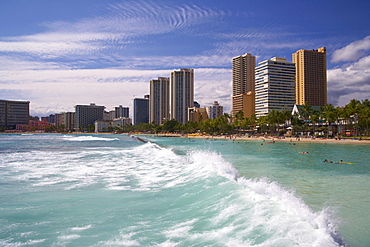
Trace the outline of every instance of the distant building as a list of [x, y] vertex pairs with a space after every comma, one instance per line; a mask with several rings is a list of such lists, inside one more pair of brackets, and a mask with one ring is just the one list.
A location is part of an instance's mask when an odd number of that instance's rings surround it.
[[4, 100], [0, 100], [0, 127], [7, 128], [14, 128], [18, 124], [28, 124], [29, 118], [29, 106], [30, 102], [28, 101], [16, 101]]
[[144, 98], [135, 98], [133, 101], [133, 111], [134, 125], [138, 125], [140, 123], [149, 123], [149, 95], [145, 95]]
[[103, 120], [104, 116], [104, 111], [105, 107], [103, 106], [98, 106], [93, 103], [89, 104], [91, 105], [76, 105], [75, 108], [75, 130], [80, 131], [86, 128], [90, 125], [94, 125], [96, 120]]
[[170, 116], [170, 83], [169, 78], [165, 77], [159, 77], [158, 79], [154, 79], [150, 81], [150, 95], [149, 104], [150, 108], [149, 113], [150, 111], [149, 122], [151, 123], [153, 122], [158, 125], [163, 124], [164, 121], [169, 120]]
[[223, 106], [220, 106], [218, 102], [219, 101], [214, 101], [213, 105], [212, 105], [208, 107], [206, 107], [207, 114], [209, 119], [214, 119], [223, 115]]
[[194, 107], [199, 108], [200, 108], [200, 104], [196, 101], [194, 101]]
[[24, 125], [16, 125], [16, 130], [27, 131], [41, 131], [43, 132], [48, 128], [53, 125], [45, 120], [41, 121], [38, 121], [30, 120], [28, 124]]
[[61, 116], [61, 118], [60, 123], [65, 126], [66, 130], [73, 130], [75, 126], [75, 113], [73, 112], [64, 112], [60, 114]]
[[188, 122], [188, 108], [194, 107], [194, 69], [184, 69], [184, 68], [179, 71], [175, 71], [171, 72], [170, 85], [170, 98], [171, 96], [170, 105], [171, 105], [170, 112], [170, 118], [175, 120], [180, 123], [185, 124]]
[[201, 108], [193, 107], [192, 108], [188, 108], [188, 121], [193, 122], [201, 122], [207, 119], [208, 119], [207, 108], [205, 107]]
[[121, 117], [119, 118], [117, 118], [113, 120], [113, 127], [117, 127], [121, 128], [125, 126], [133, 124], [132, 123], [132, 122], [131, 118]]
[[108, 132], [110, 128], [108, 127], [112, 127], [112, 121], [110, 120], [96, 120], [94, 123], [95, 131], [94, 131], [95, 133]]
[[326, 48], [322, 47], [317, 50], [306, 50], [302, 49], [292, 54], [292, 60], [296, 65], [296, 105], [302, 105], [306, 104], [316, 106], [325, 106], [327, 103], [327, 82], [326, 59]]
[[122, 117], [129, 118], [129, 107], [122, 107], [122, 105], [119, 105], [119, 107], [115, 107], [115, 114], [114, 118], [120, 118]]
[[249, 91], [251, 92], [245, 93], [247, 94], [242, 94], [234, 96], [232, 96], [232, 105], [233, 113], [232, 113], [234, 117], [239, 111], [243, 112], [245, 118], [246, 117], [251, 117], [254, 113], [255, 115], [255, 92]]
[[104, 117], [103, 120], [113, 120], [115, 118], [116, 112], [113, 110], [112, 110], [108, 112], [105, 111], [104, 113]]
[[232, 58], [232, 116], [234, 117], [239, 111], [243, 111], [245, 115], [248, 113], [253, 112], [254, 115], [254, 104], [249, 104], [249, 102], [253, 102], [253, 100], [245, 101], [242, 99], [246, 98], [242, 95], [249, 95], [248, 98], [253, 97], [255, 90], [255, 77], [256, 57], [249, 53]]
[[274, 57], [270, 60], [266, 60], [260, 63], [256, 69], [256, 90], [255, 109], [257, 117], [267, 115], [273, 110], [283, 111], [286, 110], [291, 111], [295, 103], [295, 64], [293, 63], [287, 62], [285, 58]]
[[50, 114], [48, 117], [47, 121], [50, 123], [56, 123], [57, 122], [56, 119], [56, 115], [54, 114]]
[[111, 132], [115, 126], [116, 127], [121, 128], [127, 125], [131, 125], [132, 122], [130, 118], [122, 117], [118, 118], [116, 118], [112, 120], [96, 120], [94, 124], [95, 128], [95, 133], [107, 132]]
[[61, 125], [62, 123], [63, 125], [62, 120], [62, 114], [55, 114], [55, 126], [57, 126], [57, 127]]

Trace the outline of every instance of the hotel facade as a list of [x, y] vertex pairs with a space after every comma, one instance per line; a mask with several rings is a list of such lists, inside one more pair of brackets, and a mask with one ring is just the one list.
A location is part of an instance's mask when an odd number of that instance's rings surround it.
[[89, 104], [91, 105], [76, 105], [75, 108], [75, 129], [76, 131], [80, 131], [85, 128], [86, 128], [90, 125], [94, 125], [96, 120], [102, 120], [104, 117], [104, 112], [105, 106], [100, 106], [96, 105], [93, 103]]
[[232, 58], [232, 62], [232, 114], [233, 118], [239, 111], [243, 112], [245, 117], [250, 117], [255, 111], [254, 99], [255, 85], [255, 77], [256, 57], [249, 53]]
[[169, 120], [170, 116], [170, 79], [167, 77], [158, 77], [158, 79], [154, 79], [150, 81], [150, 86], [149, 113], [150, 111], [149, 118], [149, 122], [154, 123], [159, 125], [163, 124], [164, 121]]
[[18, 101], [4, 100], [0, 100], [0, 127], [9, 128], [14, 128], [18, 124], [28, 124], [29, 118], [29, 106], [30, 102], [28, 101]]
[[317, 50], [306, 50], [302, 49], [292, 54], [292, 62], [296, 64], [296, 105], [303, 105], [306, 103], [312, 106], [325, 106], [327, 103], [327, 82], [326, 59], [326, 48], [322, 47]]
[[293, 63], [287, 62], [285, 58], [274, 57], [274, 58], [259, 63], [255, 70], [256, 84], [256, 96], [255, 105], [256, 117], [259, 117], [267, 115], [273, 110], [283, 111], [287, 110], [291, 111], [295, 103], [295, 64]]
[[170, 83], [170, 118], [175, 120], [180, 123], [185, 124], [188, 122], [188, 109], [194, 106], [194, 69], [184, 69], [184, 68], [177, 71], [171, 72]]
[[150, 96], [148, 95], [144, 95], [144, 98], [135, 98], [133, 101], [133, 115], [134, 125], [137, 125], [141, 123], [149, 123], [149, 100]]

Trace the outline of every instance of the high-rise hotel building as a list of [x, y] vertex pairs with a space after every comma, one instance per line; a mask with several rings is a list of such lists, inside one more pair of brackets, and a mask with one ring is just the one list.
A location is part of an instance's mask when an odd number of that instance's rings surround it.
[[137, 125], [141, 123], [149, 123], [149, 102], [150, 96], [148, 95], [144, 95], [144, 98], [134, 98], [133, 103], [133, 120], [134, 125]]
[[185, 125], [188, 121], [188, 108], [192, 108], [194, 105], [194, 69], [180, 69], [179, 71], [175, 71], [171, 72], [170, 83], [170, 118], [175, 120]]
[[15, 128], [16, 125], [21, 124], [28, 124], [29, 119], [30, 107], [30, 102], [28, 101], [20, 101], [4, 100], [0, 100], [0, 127], [3, 128]]
[[326, 61], [326, 48], [322, 47], [317, 50], [306, 50], [302, 49], [292, 54], [292, 60], [296, 65], [296, 105], [302, 105], [306, 103], [312, 106], [325, 106], [327, 103], [327, 84]]
[[280, 58], [276, 57], [259, 63], [255, 70], [256, 84], [256, 98], [255, 103], [256, 117], [267, 115], [273, 110], [283, 111], [287, 110], [291, 111], [295, 103], [295, 64], [293, 63], [287, 62], [285, 58]]
[[232, 116], [235, 116], [239, 111], [243, 112], [245, 117], [249, 117], [255, 113], [255, 101], [254, 97], [255, 87], [255, 75], [256, 57], [249, 53], [232, 58]]
[[150, 123], [154, 122], [155, 124], [162, 125], [165, 120], [169, 120], [170, 116], [169, 114], [170, 112], [170, 79], [167, 77], [158, 77], [158, 79], [154, 79], [150, 81], [150, 91], [149, 108], [150, 106], [149, 113], [150, 111], [149, 120]]
[[80, 131], [86, 128], [90, 125], [94, 125], [95, 121], [98, 120], [103, 120], [104, 116], [104, 112], [105, 106], [99, 106], [94, 103], [90, 103], [90, 105], [76, 105], [75, 108], [75, 116], [74, 114], [75, 119], [74, 123], [76, 131]]

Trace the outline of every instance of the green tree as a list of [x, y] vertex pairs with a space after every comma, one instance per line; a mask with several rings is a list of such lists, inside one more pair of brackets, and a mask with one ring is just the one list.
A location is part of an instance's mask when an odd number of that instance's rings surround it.
[[349, 129], [355, 129], [357, 134], [357, 130], [358, 116], [359, 112], [361, 103], [360, 101], [356, 99], [352, 99], [344, 108], [344, 114], [343, 114], [348, 123], [346, 128]]
[[359, 126], [363, 129], [366, 136], [369, 136], [369, 127], [370, 109], [370, 101], [367, 99], [366, 99], [361, 102], [361, 103], [359, 111]]
[[327, 137], [329, 137], [329, 130], [333, 122], [337, 121], [338, 117], [337, 112], [335, 108], [332, 104], [328, 104], [328, 105], [321, 107], [322, 117], [327, 123], [328, 125], [327, 133]]
[[162, 130], [166, 132], [174, 133], [174, 132], [178, 131], [178, 128], [180, 123], [173, 119], [172, 120], [168, 120], [163, 123]]

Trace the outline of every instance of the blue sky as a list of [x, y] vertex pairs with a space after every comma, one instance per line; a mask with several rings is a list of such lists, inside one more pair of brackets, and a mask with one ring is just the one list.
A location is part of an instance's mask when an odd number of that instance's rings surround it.
[[284, 57], [291, 62], [291, 54], [300, 49], [316, 49], [323, 46], [327, 47], [328, 90], [329, 102], [341, 107], [354, 98], [361, 100], [370, 97], [370, 1], [312, 0], [262, 1], [236, 0], [200, 0], [196, 1], [182, 0], [120, 0], [0, 0], [0, 99], [27, 100], [31, 101], [31, 114], [41, 116], [64, 111], [73, 111], [75, 105], [93, 103], [106, 106], [109, 111], [119, 105], [132, 107], [132, 99], [149, 93], [149, 81], [158, 77], [168, 77], [171, 71], [186, 68], [195, 68], [195, 99], [203, 106], [209, 106], [217, 99], [229, 112], [231, 104], [231, 57], [249, 53], [255, 55], [258, 62], [275, 57]]

